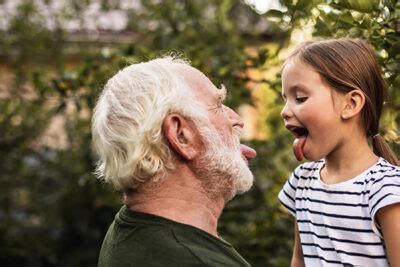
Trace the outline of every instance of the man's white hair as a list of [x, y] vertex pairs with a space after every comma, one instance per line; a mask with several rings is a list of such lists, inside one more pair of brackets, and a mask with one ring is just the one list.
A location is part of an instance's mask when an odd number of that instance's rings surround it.
[[167, 57], [152, 60], [148, 62], [130, 65], [119, 72], [109, 80], [99, 98], [93, 113], [92, 124], [92, 132], [95, 149], [99, 155], [99, 159], [96, 170], [96, 175], [112, 185], [118, 190], [136, 187], [142, 183], [151, 180], [156, 182], [161, 180], [169, 169], [173, 169], [170, 150], [163, 137], [162, 128], [163, 119], [170, 113], [175, 112], [195, 120], [202, 120], [206, 118], [205, 111], [194, 98], [182, 73], [178, 71], [177, 65], [189, 65], [185, 60]]

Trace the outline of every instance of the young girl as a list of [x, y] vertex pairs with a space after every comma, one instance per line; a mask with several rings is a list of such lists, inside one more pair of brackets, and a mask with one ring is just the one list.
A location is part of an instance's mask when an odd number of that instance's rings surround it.
[[310, 161], [297, 167], [279, 194], [279, 199], [296, 219], [294, 248], [292, 266], [400, 266], [400, 174], [399, 161], [379, 134], [379, 120], [382, 110], [385, 87], [385, 83], [371, 48], [364, 41], [353, 39], [334, 39], [322, 41], [307, 42], [295, 50], [284, 63], [282, 74], [282, 89], [285, 106], [281, 113], [286, 127], [296, 137], [293, 146], [295, 155], [300, 162], [305, 158]]

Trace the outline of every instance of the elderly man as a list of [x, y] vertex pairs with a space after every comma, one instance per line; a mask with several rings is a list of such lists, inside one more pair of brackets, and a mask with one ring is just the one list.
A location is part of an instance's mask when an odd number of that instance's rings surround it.
[[123, 191], [125, 204], [117, 214], [107, 233], [102, 246], [99, 259], [99, 266], [250, 266], [231, 245], [219, 237], [217, 230], [218, 220], [226, 203], [236, 195], [247, 191], [253, 183], [253, 176], [247, 165], [248, 159], [254, 158], [256, 154], [253, 149], [240, 144], [239, 138], [243, 128], [243, 122], [235, 112], [223, 104], [226, 92], [225, 88], [217, 89], [206, 76], [183, 60], [166, 57], [143, 63], [130, 65], [119, 72], [107, 82], [94, 111], [92, 126], [94, 144], [100, 158], [97, 170], [98, 175], [117, 189]]

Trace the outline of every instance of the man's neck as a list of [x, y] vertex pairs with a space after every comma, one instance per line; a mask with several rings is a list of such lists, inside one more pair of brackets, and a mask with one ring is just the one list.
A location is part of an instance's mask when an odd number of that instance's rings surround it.
[[125, 194], [125, 203], [131, 210], [153, 214], [181, 223], [193, 226], [209, 233], [218, 237], [217, 230], [218, 220], [225, 205], [225, 201], [222, 197], [216, 200], [211, 198], [201, 185], [200, 181], [191, 175], [183, 176], [175, 176], [169, 175], [159, 186], [147, 186]]

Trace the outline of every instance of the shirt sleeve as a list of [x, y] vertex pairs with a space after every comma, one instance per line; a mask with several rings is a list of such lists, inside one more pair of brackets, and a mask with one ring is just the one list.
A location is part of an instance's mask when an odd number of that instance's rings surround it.
[[278, 198], [282, 204], [283, 205], [284, 205], [293, 216], [296, 217], [296, 207], [295, 202], [296, 202], [295, 198], [296, 194], [296, 190], [299, 179], [299, 175], [296, 173], [300, 170], [300, 166], [295, 169], [295, 170], [291, 175], [281, 190], [278, 195]]
[[384, 172], [381, 177], [377, 178], [372, 184], [370, 189], [369, 198], [369, 205], [370, 215], [372, 219], [372, 227], [375, 232], [380, 236], [381, 236], [379, 229], [381, 229], [377, 223], [376, 215], [379, 210], [384, 207], [393, 204], [400, 203], [400, 168], [394, 167], [395, 168], [391, 171]]

